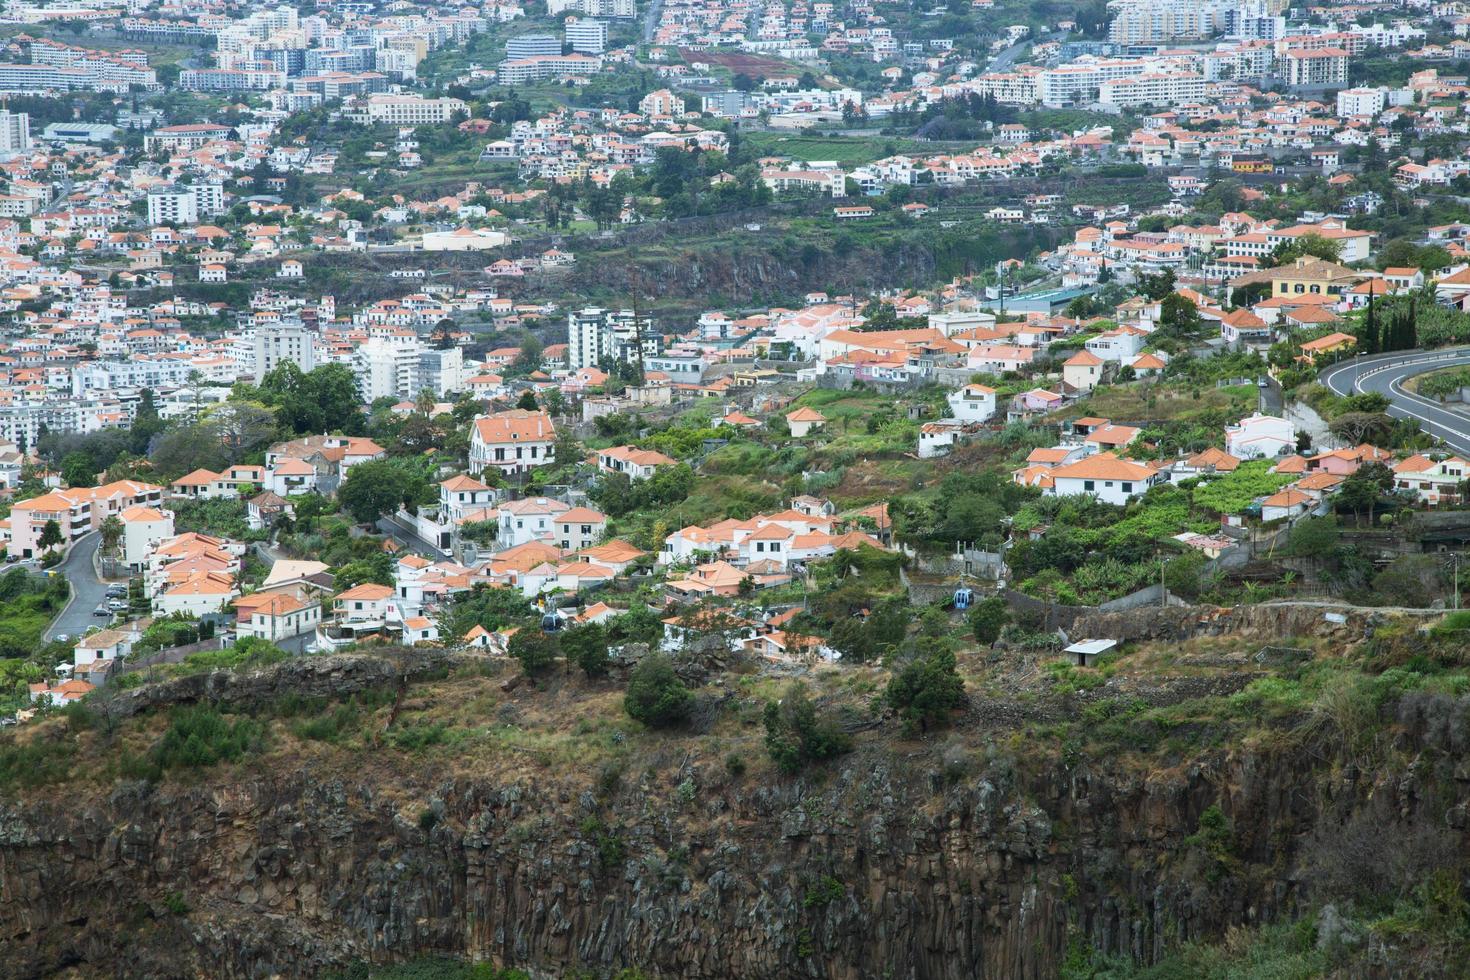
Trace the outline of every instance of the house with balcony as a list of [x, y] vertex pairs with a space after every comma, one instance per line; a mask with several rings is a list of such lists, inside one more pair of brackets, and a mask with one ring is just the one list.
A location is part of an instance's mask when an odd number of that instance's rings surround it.
[[1416, 454], [1393, 466], [1395, 489], [1413, 495], [1420, 504], [1430, 507], [1460, 503], [1464, 498], [1466, 480], [1470, 477], [1470, 463], [1458, 456], [1444, 455]]
[[505, 475], [526, 472], [535, 467], [549, 465], [555, 462], [556, 430], [549, 415], [542, 411], [510, 410], [476, 418], [472, 426], [469, 468], [472, 475], [477, 475], [492, 467]]

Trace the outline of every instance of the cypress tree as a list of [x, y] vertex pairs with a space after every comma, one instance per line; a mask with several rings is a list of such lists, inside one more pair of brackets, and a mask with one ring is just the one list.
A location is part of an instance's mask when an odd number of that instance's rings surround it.
[[1365, 354], [1373, 354], [1379, 352], [1379, 338], [1375, 312], [1375, 306], [1373, 296], [1370, 291], [1367, 308], [1360, 332], [1359, 347], [1360, 351]]

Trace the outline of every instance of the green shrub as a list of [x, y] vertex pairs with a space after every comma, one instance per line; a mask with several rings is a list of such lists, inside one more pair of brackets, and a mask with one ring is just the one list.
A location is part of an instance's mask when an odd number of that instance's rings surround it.
[[264, 748], [266, 735], [264, 727], [253, 719], [241, 718], [231, 721], [212, 707], [200, 705], [173, 709], [170, 727], [154, 750], [154, 762], [160, 769], [208, 767], [221, 762], [232, 762]]
[[819, 715], [800, 683], [792, 683], [780, 703], [768, 702], [764, 710], [767, 749], [772, 759], [783, 773], [792, 774], [801, 770], [806, 764], [831, 758], [851, 750], [852, 742], [832, 718]]
[[909, 726], [927, 730], [929, 725], [946, 723], [953, 710], [961, 706], [965, 700], [963, 680], [957, 674], [954, 654], [945, 645], [934, 643], [916, 654], [890, 679], [885, 698], [902, 715]]
[[680, 726], [687, 722], [694, 706], [694, 696], [678, 678], [668, 657], [661, 654], [650, 654], [641, 661], [631, 673], [624, 700], [625, 711], [633, 718], [652, 728], [668, 728]]

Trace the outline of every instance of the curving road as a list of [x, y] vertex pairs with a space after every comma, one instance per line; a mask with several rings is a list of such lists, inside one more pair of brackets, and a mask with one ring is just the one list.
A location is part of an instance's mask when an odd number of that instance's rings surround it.
[[1425, 431], [1439, 438], [1455, 451], [1470, 456], [1470, 415], [1443, 407], [1439, 402], [1418, 395], [1404, 388], [1403, 383], [1410, 378], [1429, 371], [1450, 367], [1470, 366], [1470, 348], [1463, 347], [1425, 352], [1400, 352], [1345, 360], [1320, 374], [1320, 381], [1339, 396], [1363, 392], [1377, 392], [1387, 396], [1391, 403], [1389, 414], [1396, 417], [1417, 419]]
[[44, 639], [49, 641], [62, 634], [75, 638], [82, 636], [90, 626], [108, 624], [111, 618], [94, 617], [93, 613], [96, 607], [106, 601], [107, 584], [97, 577], [93, 560], [101, 542], [100, 533], [93, 531], [77, 539], [65, 559], [51, 570], [65, 577], [71, 585], [71, 600], [44, 633]]

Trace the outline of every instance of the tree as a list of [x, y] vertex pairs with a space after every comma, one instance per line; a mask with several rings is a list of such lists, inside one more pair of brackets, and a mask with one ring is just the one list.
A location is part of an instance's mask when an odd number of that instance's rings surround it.
[[1393, 427], [1393, 421], [1391, 417], [1381, 412], [1349, 411], [1333, 419], [1329, 424], [1329, 429], [1332, 434], [1345, 442], [1356, 445], [1364, 442], [1374, 445], [1381, 445], [1387, 441]]
[[888, 703], [899, 711], [908, 726], [927, 732], [929, 725], [945, 723], [952, 711], [965, 703], [964, 685], [956, 670], [954, 653], [940, 641], [930, 640], [890, 680], [885, 696]]
[[1358, 335], [1358, 350], [1364, 354], [1375, 354], [1381, 350], [1381, 340], [1375, 312], [1374, 296], [1370, 291], [1367, 307]]
[[1335, 498], [1335, 505], [1340, 512], [1349, 511], [1355, 515], [1355, 520], [1360, 521], [1364, 512], [1372, 513], [1380, 499], [1392, 489], [1394, 481], [1393, 472], [1384, 463], [1374, 462], [1363, 465], [1343, 481]]
[[534, 392], [528, 389], [521, 393], [516, 405], [517, 409], [529, 411], [536, 411], [539, 407]]
[[274, 439], [277, 432], [275, 413], [271, 408], [256, 402], [229, 401], [207, 412], [204, 422], [217, 435], [231, 463], [237, 461], [247, 454], [264, 446]]
[[539, 369], [544, 348], [540, 341], [534, 335], [526, 334], [521, 343], [518, 355], [510, 367], [519, 374], [529, 374]]
[[1413, 608], [1426, 608], [1443, 595], [1445, 574], [1444, 564], [1432, 555], [1419, 554], [1400, 556], [1373, 578], [1372, 587], [1378, 598], [1388, 604]]
[[66, 486], [75, 488], [95, 486], [96, 465], [92, 457], [83, 452], [71, 452], [63, 459], [61, 465], [61, 477]]
[[59, 524], [55, 519], [49, 519], [45, 522], [38, 540], [38, 546], [44, 551], [62, 544], [64, 540]]
[[1160, 328], [1180, 337], [1187, 337], [1198, 331], [1201, 321], [1197, 305], [1190, 299], [1177, 293], [1171, 292], [1161, 300]]
[[608, 653], [607, 631], [601, 624], [590, 623], [568, 629], [561, 635], [560, 646], [569, 668], [573, 664], [582, 669], [588, 678], [605, 676], [608, 672], [610, 660]]
[[1300, 257], [1310, 256], [1331, 262], [1336, 262], [1340, 259], [1341, 247], [1337, 242], [1314, 233], [1301, 235], [1290, 241], [1283, 241], [1276, 247], [1271, 256], [1272, 262], [1278, 266], [1288, 265]]
[[[263, 405], [274, 408], [279, 425], [299, 435], [339, 430], [349, 435], [361, 434], [365, 420], [355, 375], [349, 366], [342, 364], [327, 364], [304, 374], [293, 361], [284, 361], [264, 377], [255, 395]], [[239, 400], [252, 400], [249, 386], [236, 386]]]
[[1288, 537], [1287, 548], [1291, 555], [1320, 561], [1329, 557], [1336, 552], [1340, 535], [1336, 521], [1331, 517], [1307, 517], [1297, 522], [1292, 528]]
[[162, 476], [179, 476], [199, 468], [218, 470], [228, 464], [223, 445], [216, 432], [206, 425], [196, 424], [185, 424], [170, 428], [159, 435], [149, 453], [155, 472]]
[[998, 639], [1001, 631], [1009, 619], [1008, 610], [1005, 600], [997, 595], [983, 599], [975, 606], [969, 616], [969, 623], [976, 641], [983, 646], [990, 646]]
[[835, 719], [825, 714], [819, 715], [801, 683], [793, 682], [780, 702], [768, 701], [764, 710], [765, 742], [769, 755], [783, 773], [794, 774], [810, 762], [826, 760], [851, 750], [852, 740], [838, 725]]
[[117, 515], [110, 515], [101, 522], [99, 528], [101, 539], [101, 546], [105, 552], [113, 552], [121, 540], [124, 532], [124, 527]]
[[558, 654], [558, 644], [555, 637], [535, 628], [523, 627], [512, 636], [507, 646], [507, 653], [519, 662], [525, 674], [532, 677], [545, 673], [552, 667]]
[[1140, 289], [1149, 300], [1160, 301], [1174, 292], [1176, 280], [1175, 274], [1172, 270], [1166, 269], [1156, 274], [1141, 276], [1138, 280], [1138, 285]]
[[412, 471], [407, 460], [373, 460], [353, 466], [338, 490], [339, 503], [361, 524], [373, 524], [384, 515], [395, 511], [401, 506], [413, 506], [425, 499], [429, 491], [429, 481], [420, 473]]
[[694, 696], [678, 678], [669, 657], [654, 652], [643, 658], [631, 673], [624, 700], [625, 711], [634, 719], [652, 728], [671, 728], [684, 724], [689, 719], [694, 703]]

